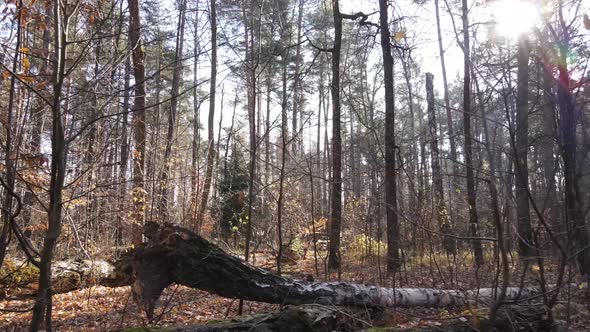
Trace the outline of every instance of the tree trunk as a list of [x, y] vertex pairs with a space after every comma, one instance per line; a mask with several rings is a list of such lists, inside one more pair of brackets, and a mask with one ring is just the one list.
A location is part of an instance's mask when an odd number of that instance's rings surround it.
[[568, 233], [572, 235], [575, 242], [574, 246], [579, 270], [582, 275], [587, 277], [590, 276], [590, 237], [589, 230], [580, 207], [580, 201], [577, 195], [580, 193], [576, 169], [577, 147], [577, 120], [576, 107], [573, 94], [570, 88], [571, 84], [571, 80], [567, 65], [567, 59], [569, 38], [569, 34], [566, 29], [564, 41], [560, 46], [559, 52], [558, 79], [557, 99], [560, 113], [559, 122], [561, 155], [563, 160], [563, 169], [564, 183], [566, 227], [568, 228]]
[[[471, 117], [472, 111], [471, 107], [470, 58], [470, 44], [468, 12], [468, 7], [467, 0], [462, 0], [462, 16], [463, 38], [464, 64], [463, 106], [464, 118], [463, 116], [464, 134], [464, 139], [465, 161], [467, 184], [467, 200], [469, 212], [469, 220], [472, 237], [477, 238], [479, 234], [478, 218], [476, 204], [476, 196], [473, 157], [472, 144], [473, 146], [473, 139], [471, 129]], [[480, 240], [474, 239], [472, 242], [476, 266], [480, 266], [484, 264], [483, 250], [482, 245]]]
[[[444, 234], [452, 234], [452, 229], [444, 198], [443, 182], [439, 157], [439, 151], [437, 129], [434, 100], [433, 85], [433, 75], [430, 73], [426, 73], [426, 84], [428, 111], [428, 118], [430, 133], [431, 159], [432, 177], [434, 200], [434, 207], [436, 211], [440, 232]], [[452, 255], [456, 252], [455, 242], [452, 238], [445, 236], [443, 239], [443, 246], [448, 254]]]
[[395, 167], [396, 163], [395, 158], [396, 145], [395, 138], [394, 88], [393, 67], [393, 58], [391, 54], [391, 48], [390, 44], [391, 40], [388, 18], [388, 4], [387, 0], [379, 0], [380, 16], [381, 42], [384, 70], [385, 104], [385, 196], [387, 230], [387, 272], [396, 272], [399, 268], [400, 264], [399, 253], [399, 228], [397, 210], [397, 192]]
[[539, 140], [540, 156], [540, 161], [543, 172], [544, 186], [545, 190], [541, 207], [549, 218], [552, 227], [556, 233], [565, 233], [566, 229], [562, 224], [560, 212], [560, 204], [557, 194], [557, 184], [555, 179], [558, 168], [558, 161], [555, 155], [555, 140], [557, 137], [556, 128], [554, 88], [553, 78], [550, 73], [543, 69], [542, 80], [542, 103], [541, 114], [542, 136]]
[[[246, 35], [246, 67], [247, 105], [248, 111], [249, 133], [249, 174], [247, 219], [246, 223], [245, 248], [244, 253], [246, 262], [249, 260], [250, 248], [252, 236], [252, 221], [256, 202], [255, 201], [257, 193], [255, 186], [257, 149], [258, 145], [256, 130], [256, 110], [257, 92], [256, 88], [257, 80], [256, 70], [258, 65], [258, 56], [255, 44], [255, 36], [254, 15], [255, 9], [258, 8], [256, 1], [250, 1], [250, 11], [248, 17], [244, 10], [244, 19]], [[242, 306], [240, 302], [239, 312], [241, 312]]]
[[342, 19], [339, 9], [339, 0], [333, 0], [333, 16], [335, 28], [334, 41], [332, 52], [332, 80], [331, 85], [332, 107], [333, 114], [332, 119], [332, 176], [331, 183], [332, 187], [331, 194], [331, 207], [330, 232], [328, 262], [328, 268], [332, 270], [338, 270], [341, 266], [340, 243], [342, 204], [342, 178], [341, 180], [342, 164], [341, 125], [340, 120], [341, 115], [340, 94], [340, 55], [342, 36]]
[[48, 214], [47, 232], [45, 236], [39, 262], [39, 292], [33, 310], [30, 327], [30, 331], [38, 331], [45, 320], [45, 330], [51, 331], [52, 303], [51, 268], [54, 250], [62, 228], [62, 208], [63, 190], [66, 173], [67, 151], [67, 142], [65, 138], [64, 117], [61, 102], [63, 86], [66, 73], [67, 46], [68, 44], [66, 36], [68, 29], [68, 21], [65, 17], [59, 2], [54, 2], [53, 7], [54, 29], [54, 50], [52, 79], [53, 91], [51, 109], [52, 128], [51, 135], [51, 159]]
[[[0, 233], [0, 266], [2, 266], [8, 246], [10, 242], [10, 232], [14, 216], [12, 210], [14, 198], [12, 194], [15, 188], [16, 172], [16, 165], [18, 149], [13, 144], [13, 140], [15, 136], [14, 129], [14, 123], [15, 114], [14, 109], [16, 90], [16, 79], [15, 75], [11, 75], [10, 86], [5, 125], [6, 131], [4, 151], [5, 173], [6, 180], [2, 183], [4, 191], [4, 196], [2, 200], [2, 210], [1, 214], [2, 227]], [[18, 22], [17, 26], [15, 49], [16, 51], [12, 63], [12, 72], [16, 73], [19, 61], [19, 57], [21, 46], [21, 33], [22, 25]], [[17, 22], [22, 21], [21, 14], [22, 10], [22, 0], [17, 3]]]
[[213, 166], [215, 158], [214, 129], [215, 96], [216, 90], [217, 60], [217, 25], [216, 0], [211, 0], [210, 6], [211, 36], [211, 70], [210, 87], [209, 104], [208, 127], [208, 146], [207, 161], [205, 179], [201, 200], [196, 219], [197, 224], [195, 228], [199, 232], [202, 224], [210, 190], [213, 172]]
[[[455, 142], [453, 121], [452, 117], [447, 80], [445, 60], [442, 39], [439, 8], [439, 0], [434, 0], [437, 26], [437, 30], [439, 53], [441, 64], [442, 75], [443, 81], [444, 99], [447, 123], [447, 130], [449, 138], [450, 152], [450, 157], [452, 164], [452, 175], [453, 177], [452, 182], [456, 181], [456, 176], [458, 175], [457, 160], [456, 142]], [[451, 190], [450, 199], [452, 199], [453, 194]]]
[[519, 248], [519, 253], [522, 259], [528, 259], [535, 255], [535, 250], [532, 241], [532, 229], [530, 220], [528, 166], [527, 158], [528, 154], [528, 103], [529, 93], [528, 89], [529, 71], [529, 47], [527, 37], [521, 36], [518, 41], [518, 52], [517, 56], [518, 68], [517, 86], [516, 107], [516, 127], [514, 153], [515, 153], [515, 167], [516, 171], [515, 182], [515, 191], [517, 214], [517, 224]]
[[133, 166], [133, 177], [131, 226], [132, 244], [138, 244], [142, 242], [141, 231], [145, 219], [146, 193], [144, 186], [145, 160], [146, 147], [145, 143], [146, 139], [145, 108], [145, 68], [144, 64], [145, 56], [141, 35], [141, 29], [139, 9], [139, 0], [128, 0], [129, 12], [129, 39], [132, 52], [133, 68], [135, 83], [133, 113], [134, 137]]
[[[300, 147], [302, 147], [303, 139], [297, 137], [300, 133], [300, 128], [303, 124], [303, 118], [302, 114], [303, 106], [302, 104], [303, 100], [303, 90], [301, 74], [301, 64], [303, 60], [301, 53], [302, 25], [304, 0], [298, 0], [297, 37], [295, 60], [295, 71], [293, 81], [292, 128], [293, 137], [292, 148], [293, 156], [297, 156]], [[298, 124], [298, 116], [301, 123], [301, 125]]]
[[281, 56], [282, 64], [282, 90], [281, 113], [281, 159], [279, 179], [279, 190], [277, 202], [277, 232], [278, 250], [276, 259], [277, 263], [277, 273], [281, 275], [281, 266], [283, 249], [282, 230], [283, 222], [282, 218], [283, 214], [284, 186], [285, 168], [287, 152], [287, 107], [287, 63], [289, 55], [288, 49], [282, 51], [286, 53]]
[[169, 189], [170, 185], [169, 181], [171, 164], [172, 148], [176, 127], [176, 118], [179, 101], [179, 91], [182, 78], [182, 74], [183, 68], [182, 64], [183, 52], [186, 4], [186, 0], [182, 0], [179, 5], [179, 16], [177, 30], [176, 41], [175, 60], [173, 72], [171, 93], [170, 108], [168, 115], [165, 152], [164, 153], [162, 172], [160, 177], [159, 200], [159, 209], [160, 218], [165, 222], [169, 222]]
[[193, 51], [194, 55], [193, 74], [193, 120], [192, 124], [193, 130], [193, 135], [191, 145], [191, 152], [192, 157], [191, 162], [191, 215], [190, 222], [193, 228], [196, 229], [198, 224], [197, 214], [199, 206], [198, 196], [199, 176], [199, 159], [200, 135], [200, 105], [198, 83], [198, 65], [200, 48], [199, 23], [199, 4], [197, 0], [195, 10], [194, 33], [194, 38]]

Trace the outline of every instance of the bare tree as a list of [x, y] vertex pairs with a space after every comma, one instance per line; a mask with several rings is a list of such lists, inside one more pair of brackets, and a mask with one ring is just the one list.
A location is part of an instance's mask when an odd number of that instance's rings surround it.
[[387, 272], [395, 272], [400, 268], [399, 247], [399, 227], [397, 205], [396, 164], [395, 120], [394, 97], [393, 58], [391, 52], [391, 38], [389, 30], [388, 9], [388, 5], [387, 0], [379, 0], [381, 45], [384, 69], [385, 107], [385, 196], [386, 213], [387, 229]]
[[481, 241], [477, 239], [479, 232], [478, 217], [477, 213], [475, 184], [473, 154], [473, 135], [471, 129], [471, 116], [473, 112], [471, 106], [471, 83], [470, 66], [471, 62], [470, 55], [470, 41], [469, 30], [468, 7], [467, 0], [462, 0], [462, 17], [463, 39], [464, 65], [463, 100], [463, 114], [465, 162], [467, 185], [467, 199], [469, 214], [469, 219], [471, 234], [473, 238], [472, 243], [476, 265], [481, 267], [484, 263], [483, 251]]
[[210, 190], [212, 179], [215, 156], [214, 131], [214, 122], [215, 102], [216, 86], [217, 64], [217, 27], [216, 0], [211, 0], [210, 5], [211, 42], [211, 76], [210, 81], [209, 104], [208, 127], [208, 147], [205, 180], [201, 200], [196, 219], [197, 225], [195, 225], [197, 230], [199, 230], [202, 224]]
[[516, 110], [515, 155], [515, 166], [516, 170], [515, 183], [515, 194], [516, 198], [519, 253], [523, 259], [529, 259], [533, 256], [535, 252], [532, 241], [532, 230], [530, 218], [529, 198], [528, 161], [528, 147], [529, 149], [528, 130], [529, 126], [528, 121], [529, 85], [529, 56], [530, 52], [527, 38], [524, 35], [519, 37], [517, 59], [518, 64], [517, 83]]
[[[439, 157], [439, 152], [436, 117], [434, 104], [433, 77], [432, 73], [426, 73], [426, 86], [428, 110], [428, 118], [430, 134], [431, 161], [433, 193], [433, 205], [437, 214], [437, 219], [441, 233], [444, 235], [450, 235], [452, 228], [448, 210], [447, 210], [444, 198], [443, 182]], [[451, 237], [447, 236], [443, 240], [443, 246], [449, 255], [456, 253], [455, 241]]]
[[138, 244], [142, 242], [142, 229], [145, 219], [146, 193], [144, 186], [146, 143], [146, 135], [145, 110], [146, 106], [145, 99], [145, 56], [141, 34], [141, 27], [138, 0], [128, 0], [129, 12], [129, 40], [132, 51], [133, 69], [135, 81], [134, 92], [133, 119], [134, 133], [133, 170], [132, 207], [131, 221], [132, 225], [131, 232], [133, 244]]
[[159, 212], [163, 222], [168, 222], [169, 218], [169, 182], [171, 163], [172, 147], [174, 140], [177, 123], [177, 118], [179, 99], [179, 90], [182, 79], [183, 61], [182, 63], [183, 54], [184, 34], [185, 26], [186, 0], [181, 0], [179, 7], [179, 16], [176, 39], [176, 45], [172, 83], [172, 88], [170, 102], [170, 108], [168, 114], [167, 124], [166, 143], [163, 161], [163, 165], [160, 182]]
[[51, 137], [51, 157], [50, 176], [47, 232], [44, 239], [39, 262], [39, 286], [31, 320], [30, 330], [35, 332], [39, 330], [44, 321], [47, 332], [52, 330], [52, 298], [51, 269], [54, 250], [62, 229], [62, 214], [63, 190], [66, 173], [66, 166], [68, 154], [65, 132], [65, 117], [62, 112], [62, 97], [64, 82], [66, 75], [66, 63], [68, 47], [67, 33], [71, 13], [67, 14], [57, 0], [53, 5], [53, 16], [54, 22], [53, 43], [54, 53], [53, 57], [52, 80], [53, 89], [51, 97], [51, 120], [52, 124]]
[[332, 81], [331, 85], [332, 107], [332, 156], [331, 203], [330, 234], [328, 264], [329, 269], [335, 270], [339, 269], [341, 265], [340, 246], [341, 221], [342, 211], [342, 181], [341, 177], [342, 167], [341, 121], [340, 88], [340, 56], [342, 37], [342, 18], [339, 8], [339, 0], [332, 0], [334, 25], [335, 29], [334, 36], [334, 42], [332, 50]]

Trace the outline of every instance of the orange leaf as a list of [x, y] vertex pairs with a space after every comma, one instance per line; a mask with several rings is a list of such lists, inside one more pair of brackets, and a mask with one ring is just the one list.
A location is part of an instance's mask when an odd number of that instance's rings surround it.
[[22, 81], [27, 83], [31, 83], [35, 81], [35, 78], [31, 76], [23, 75], [18, 75], [18, 78]]
[[39, 90], [43, 89], [47, 84], [47, 81], [41, 81], [41, 83], [40, 81], [38, 85], [37, 83], [36, 89]]

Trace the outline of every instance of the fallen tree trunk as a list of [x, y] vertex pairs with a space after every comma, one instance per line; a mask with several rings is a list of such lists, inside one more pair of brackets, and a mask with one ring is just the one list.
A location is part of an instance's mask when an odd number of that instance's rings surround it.
[[[461, 306], [473, 301], [483, 304], [491, 304], [498, 290], [490, 288], [467, 291], [420, 288], [404, 288], [392, 289], [371, 285], [342, 282], [323, 282], [313, 283], [285, 278], [246, 264], [236, 257], [229, 255], [218, 247], [199, 236], [185, 229], [169, 224], [159, 225], [155, 223], [146, 224], [145, 234], [149, 241], [136, 247], [125, 255], [116, 265], [120, 274], [129, 276], [135, 300], [145, 310], [148, 317], [152, 317], [154, 307], [163, 290], [173, 283], [208, 291], [224, 297], [279, 304], [299, 305], [313, 303], [328, 305], [347, 305], [369, 307], [419, 306], [438, 307]], [[531, 297], [539, 293], [539, 288], [508, 288], [506, 300]]]
[[[57, 294], [66, 292], [95, 285], [114, 286], [122, 285], [124, 280], [119, 277], [115, 272], [115, 268], [111, 263], [104, 260], [91, 260], [69, 259], [54, 262], [52, 265], [52, 292]], [[14, 259], [6, 261], [0, 273], [0, 289], [4, 289], [0, 294], [0, 298], [7, 295], [26, 296], [34, 296], [37, 292], [37, 283], [39, 272], [38, 268], [24, 260]]]

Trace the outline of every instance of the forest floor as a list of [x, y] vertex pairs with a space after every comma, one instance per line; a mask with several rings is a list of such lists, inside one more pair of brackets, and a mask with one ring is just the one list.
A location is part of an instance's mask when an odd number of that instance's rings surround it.
[[[130, 287], [111, 288], [99, 286], [54, 295], [53, 316], [55, 331], [111, 331], [129, 327], [146, 326], [170, 326], [196, 324], [208, 321], [234, 317], [238, 314], [238, 301], [224, 298], [201, 291], [181, 286], [171, 286], [164, 293], [156, 310], [156, 319], [154, 323], [149, 324], [131, 298]], [[421, 260], [407, 262], [399, 275], [395, 279], [396, 287], [418, 287], [468, 289], [492, 286], [495, 273], [494, 267], [484, 267], [477, 271], [473, 268], [468, 255], [456, 260], [455, 269], [451, 274], [448, 262], [443, 261], [447, 258], [426, 257]], [[485, 308], [478, 309], [474, 308], [441, 309], [435, 308], [393, 308], [387, 310], [379, 321], [369, 322], [375, 326], [385, 326], [403, 328], [442, 325], [451, 318], [462, 317], [470, 319], [479, 314], [485, 314]], [[590, 331], [590, 304], [587, 300], [587, 289], [569, 288], [570, 292], [562, 291], [563, 302], [557, 305], [553, 312], [555, 317], [565, 321], [569, 315], [569, 331]], [[17, 290], [13, 290], [6, 298], [0, 300], [0, 331], [23, 331], [27, 329], [31, 316], [30, 308], [35, 300], [31, 297], [19, 297]], [[355, 282], [377, 284], [388, 287], [393, 286], [392, 277], [386, 280], [379, 277], [380, 264], [374, 261], [359, 259], [345, 262], [342, 271], [341, 279]], [[301, 278], [308, 274], [315, 275], [315, 266], [313, 256], [309, 254], [306, 259], [299, 259], [295, 264], [285, 265], [284, 270], [295, 278]], [[245, 301], [243, 315], [278, 311], [278, 305]], [[527, 274], [523, 285], [533, 286], [538, 285], [539, 273], [538, 268], [533, 267]], [[257, 265], [270, 269], [274, 265], [268, 255], [260, 255], [257, 259]], [[512, 269], [513, 281], [511, 285], [516, 286], [520, 282], [521, 268], [515, 265]], [[554, 267], [548, 264], [545, 268], [545, 275], [549, 280], [555, 277]], [[317, 281], [326, 279], [323, 273], [323, 263], [320, 259], [319, 265], [320, 277], [316, 277]], [[15, 312], [7, 312], [8, 308]], [[332, 280], [337, 277], [334, 273]]]

